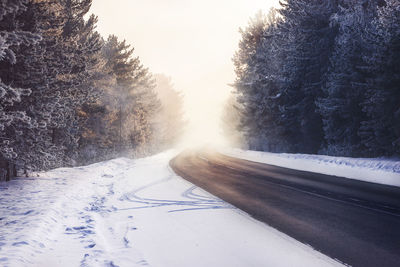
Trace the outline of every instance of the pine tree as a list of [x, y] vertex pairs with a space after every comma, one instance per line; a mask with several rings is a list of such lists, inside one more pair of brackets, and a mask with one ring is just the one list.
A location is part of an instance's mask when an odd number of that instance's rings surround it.
[[320, 112], [323, 118], [324, 125], [325, 145], [322, 152], [330, 155], [351, 156], [360, 156], [363, 149], [358, 132], [360, 128], [361, 122], [364, 118], [364, 114], [360, 105], [366, 84], [365, 74], [362, 68], [362, 56], [365, 51], [365, 45], [362, 40], [361, 36], [371, 19], [373, 13], [372, 8], [361, 3], [354, 3], [350, 1], [344, 1], [346, 5], [342, 5], [339, 11], [334, 17], [333, 21], [338, 27], [338, 34], [335, 40], [334, 51], [330, 59], [330, 66], [326, 84], [323, 88], [324, 96], [318, 100], [318, 104]]
[[282, 96], [284, 103], [282, 107], [285, 126], [288, 132], [287, 137], [288, 141], [292, 144], [292, 151], [296, 152], [312, 153], [316, 153], [319, 149], [323, 139], [322, 125], [322, 121], [315, 104], [316, 99], [321, 96], [321, 88], [324, 84], [335, 35], [335, 28], [331, 27], [330, 23], [330, 19], [336, 8], [335, 1], [323, 1], [289, 0], [282, 4], [283, 7], [280, 12], [284, 19], [280, 26], [283, 36], [286, 41], [281, 44], [282, 53], [284, 54], [284, 61], [281, 74], [282, 74], [283, 88]]
[[234, 59], [237, 77], [235, 85], [239, 93], [238, 100], [242, 107], [243, 121], [242, 125], [251, 148], [279, 152], [301, 152], [316, 153], [320, 147], [323, 139], [322, 128], [322, 121], [316, 107], [315, 101], [321, 94], [321, 88], [324, 83], [335, 36], [336, 30], [330, 24], [330, 18], [336, 8], [335, 1], [318, 1], [312, 2], [300, 0], [281, 2], [280, 18], [273, 9], [266, 18], [261, 13], [242, 34], [242, 40]]
[[108, 75], [115, 78], [115, 86], [111, 88], [106, 92], [107, 106], [108, 114], [106, 118], [109, 126], [107, 135], [109, 138], [109, 142], [116, 154], [120, 152], [142, 154], [146, 153], [151, 140], [152, 132], [152, 118], [160, 105], [154, 91], [155, 83], [154, 79], [150, 72], [142, 65], [138, 57], [133, 57], [133, 49], [124, 41], [120, 42], [116, 36], [109, 36], [103, 48], [102, 52], [106, 62], [105, 66], [108, 71]]
[[250, 148], [253, 149], [262, 149], [262, 126], [260, 127], [259, 111], [263, 109], [262, 102], [262, 93], [260, 86], [259, 76], [257, 72], [259, 66], [258, 59], [258, 55], [262, 40], [263, 35], [265, 31], [270, 25], [262, 12], [258, 12], [254, 18], [250, 20], [246, 29], [240, 29], [240, 31], [242, 38], [239, 44], [239, 49], [235, 54], [233, 60], [235, 68], [236, 78], [234, 86], [238, 95], [237, 100], [239, 104], [238, 108], [241, 115], [240, 129], [241, 128]]
[[229, 145], [233, 147], [246, 148], [246, 143], [242, 132], [240, 128], [241, 113], [240, 112], [239, 105], [237, 101], [236, 96], [232, 94], [228, 99], [223, 109], [223, 113], [221, 119], [221, 127], [224, 135]]
[[183, 117], [183, 95], [179, 92], [175, 90], [171, 78], [161, 74], [157, 74], [155, 76], [157, 87], [156, 85], [155, 92], [156, 92], [161, 104], [161, 108], [155, 117], [154, 129], [153, 130], [152, 145], [157, 152], [173, 147], [178, 144], [183, 135], [184, 129], [186, 123]]
[[55, 75], [51, 73], [56, 73], [59, 69], [52, 67], [48, 62], [53, 62], [48, 47], [55, 44], [49, 41], [49, 35], [54, 35], [61, 32], [61, 22], [56, 15], [60, 7], [58, 4], [44, 1], [29, 2], [28, 10], [22, 14], [19, 19], [24, 28], [41, 35], [43, 40], [28, 49], [25, 47], [20, 47], [17, 65], [11, 67], [13, 74], [10, 78], [13, 82], [24, 88], [29, 88], [33, 91], [29, 96], [25, 97], [20, 105], [20, 109], [25, 109], [35, 124], [35, 127], [24, 129], [22, 138], [18, 140], [19, 159], [20, 164], [26, 169], [31, 169], [36, 170], [49, 168], [62, 165], [63, 152], [62, 148], [55, 146], [49, 134], [48, 126], [55, 124], [56, 113], [62, 113], [60, 94], [53, 91], [51, 84], [55, 79]]
[[259, 144], [259, 149], [275, 152], [285, 152], [290, 151], [289, 132], [284, 115], [284, 94], [283, 82], [281, 74], [284, 63], [285, 55], [282, 50], [282, 46], [286, 41], [281, 28], [283, 21], [278, 15], [276, 11], [272, 9], [266, 18], [267, 26], [262, 35], [261, 41], [256, 53], [254, 79], [258, 92], [258, 102], [256, 106], [257, 110], [255, 114], [257, 119], [256, 128], [260, 129]]
[[368, 156], [399, 155], [400, 137], [399, 74], [399, 30], [400, 4], [393, 0], [384, 1], [380, 0], [364, 1], [349, 0], [327, 1], [287, 0], [281, 4], [278, 19], [273, 19], [274, 23], [268, 22], [266, 17], [259, 15], [242, 34], [239, 50], [235, 55], [234, 60], [237, 79], [234, 85], [238, 94], [238, 98], [242, 131], [251, 148], [279, 152], [321, 153], [342, 156]]
[[61, 14], [65, 21], [56, 51], [56, 56], [60, 56], [60, 62], [62, 64], [62, 74], [58, 76], [58, 85], [62, 90], [63, 105], [65, 108], [63, 122], [57, 127], [52, 129], [53, 140], [57, 146], [63, 146], [65, 149], [65, 161], [78, 158], [81, 118], [79, 115], [79, 111], [83, 104], [94, 102], [99, 96], [99, 92], [94, 85], [94, 81], [98, 76], [97, 68], [100, 61], [99, 53], [102, 47], [101, 37], [95, 30], [97, 19], [93, 14], [86, 22], [84, 18], [90, 8], [92, 0], [66, 0], [61, 2], [63, 12]]
[[[24, 109], [21, 109], [16, 106], [21, 101], [23, 97], [31, 94], [31, 90], [28, 88], [17, 87], [9, 77], [14, 71], [9, 67], [17, 64], [18, 50], [19, 46], [32, 46], [40, 40], [40, 36], [29, 31], [21, 29], [20, 25], [17, 18], [19, 15], [27, 10], [27, 1], [8, 1], [2, 0], [0, 3], [0, 164], [0, 168], [10, 166], [10, 163], [16, 163], [18, 155], [17, 150], [17, 141], [23, 134], [23, 129], [35, 128], [35, 125]], [[7, 172], [7, 179], [12, 178], [9, 167]]]
[[[132, 53], [129, 46], [112, 36], [106, 43], [96, 31], [97, 18], [93, 15], [86, 19], [92, 0], [21, 0], [12, 1], [0, 0], [0, 165], [0, 169], [9, 163], [16, 163], [25, 169], [40, 170], [69, 165], [75, 165], [77, 158], [82, 163], [112, 157], [125, 149], [145, 152], [153, 137], [153, 118], [158, 111], [159, 103], [154, 90], [155, 82], [150, 72], [143, 67], [139, 59], [131, 57]], [[113, 131], [117, 123], [119, 131]]]
[[361, 138], [361, 141], [366, 150], [365, 156], [384, 156], [400, 155], [400, 105], [399, 101], [400, 97], [400, 5], [399, 1], [387, 0], [383, 6], [379, 8], [377, 14], [370, 26], [364, 33], [364, 39], [369, 53], [363, 58], [366, 66], [368, 76], [367, 83], [367, 89], [364, 93], [362, 108], [367, 117], [361, 122], [361, 126], [358, 133]]
[[23, 45], [18, 49], [17, 64], [5, 67], [10, 69], [11, 74], [7, 76], [10, 82], [22, 88], [29, 88], [33, 92], [24, 98], [19, 108], [24, 109], [31, 118], [31, 123], [35, 126], [23, 129], [23, 138], [18, 138], [19, 163], [29, 169], [43, 169], [74, 164], [73, 160], [77, 157], [78, 143], [81, 133], [82, 117], [79, 116], [79, 109], [83, 104], [96, 101], [99, 93], [95, 85], [101, 77], [98, 68], [101, 60], [100, 53], [102, 42], [99, 34], [94, 31], [97, 18], [93, 16], [86, 21], [82, 18], [90, 5], [86, 2], [84, 6], [75, 5], [73, 19], [67, 16], [69, 8], [68, 3], [47, 0], [49, 1], [30, 1], [26, 10], [18, 18], [18, 22], [24, 30], [42, 35], [42, 40], [29, 48]]

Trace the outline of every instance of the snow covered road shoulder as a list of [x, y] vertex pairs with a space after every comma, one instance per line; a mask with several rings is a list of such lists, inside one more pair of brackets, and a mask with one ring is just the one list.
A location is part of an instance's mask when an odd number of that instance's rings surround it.
[[400, 159], [365, 158], [360, 158], [338, 157], [320, 155], [304, 154], [275, 153], [226, 148], [220, 148], [218, 152], [231, 157], [283, 167], [297, 170], [306, 171], [343, 177], [368, 182], [400, 187]]
[[133, 160], [123, 158], [78, 168], [58, 169], [42, 174], [37, 178], [23, 178], [7, 183], [0, 183], [0, 266], [6, 266], [181, 266], [340, 266], [339, 263], [300, 243], [268, 226], [253, 219], [246, 214], [175, 175], [167, 163], [176, 153], [167, 152], [149, 158]]

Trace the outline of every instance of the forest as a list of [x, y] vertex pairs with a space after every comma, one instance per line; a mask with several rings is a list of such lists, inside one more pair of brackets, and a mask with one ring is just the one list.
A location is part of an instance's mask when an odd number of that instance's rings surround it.
[[242, 37], [237, 51], [233, 58], [236, 75], [236, 79], [233, 85], [235, 94], [225, 108], [224, 129], [234, 139], [244, 141], [249, 149], [275, 152], [306, 153], [358, 157], [395, 157], [400, 155], [400, 0], [287, 0], [280, 3], [280, 8], [271, 10], [268, 14], [258, 13], [241, 32]]
[[[233, 58], [233, 66], [237, 77], [233, 83], [234, 93], [224, 107], [223, 125], [226, 135], [237, 144], [242, 143], [249, 149], [276, 152], [319, 154], [356, 157], [398, 157], [400, 153], [400, 2], [395, 0], [286, 0], [267, 14], [259, 12], [241, 32], [241, 38], [238, 49]], [[175, 90], [171, 79], [163, 74], [154, 74], [142, 64], [131, 45], [114, 35], [102, 37], [96, 30], [98, 17], [89, 14], [92, 0], [0, 0], [0, 180], [9, 180], [19, 172], [28, 175], [29, 171], [46, 170], [63, 166], [78, 166], [122, 156], [142, 156], [168, 149], [176, 144], [184, 131], [183, 96]]]
[[0, 0], [0, 180], [9, 180], [19, 172], [27, 175], [29, 171], [44, 170], [64, 166], [76, 166], [109, 159], [118, 156], [141, 156], [160, 151], [174, 145], [182, 133], [184, 125], [182, 95], [174, 90], [171, 80], [162, 74], [154, 75], [141, 62], [131, 45], [113, 35], [104, 38], [96, 30], [97, 16], [88, 14], [93, 0]]

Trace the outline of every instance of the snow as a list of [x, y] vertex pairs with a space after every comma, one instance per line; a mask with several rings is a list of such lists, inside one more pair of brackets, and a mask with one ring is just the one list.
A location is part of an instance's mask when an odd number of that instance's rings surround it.
[[6, 266], [137, 266], [247, 266], [341, 266], [341, 264], [303, 244], [252, 218], [243, 212], [175, 175], [168, 165], [169, 160], [177, 153], [170, 151], [152, 157], [135, 160], [122, 158], [78, 168], [64, 168], [51, 171], [34, 178], [22, 178], [6, 183], [0, 183], [0, 266]]
[[302, 154], [274, 153], [255, 151], [244, 150], [240, 149], [221, 148], [217, 151], [226, 155], [251, 161], [265, 163], [278, 166], [299, 170], [343, 177], [362, 181], [395, 186], [400, 186], [400, 161], [395, 159], [369, 158], [360, 158], [336, 157], [320, 155]]

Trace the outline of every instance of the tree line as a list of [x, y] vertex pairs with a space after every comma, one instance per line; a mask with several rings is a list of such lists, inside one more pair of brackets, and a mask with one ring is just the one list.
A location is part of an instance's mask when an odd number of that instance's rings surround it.
[[[104, 160], [123, 155], [128, 156], [143, 155], [161, 150], [157, 143], [163, 142], [163, 148], [173, 145], [185, 124], [181, 116], [182, 97], [169, 87], [160, 88], [167, 96], [174, 95], [175, 106], [160, 99], [155, 91], [157, 84], [155, 77], [141, 62], [130, 45], [113, 35], [103, 38], [96, 30], [97, 17], [93, 15], [86, 18], [93, 0], [0, 0], [0, 178], [10, 179], [19, 170], [43, 170], [63, 166], [72, 166]], [[160, 121], [161, 114], [170, 112], [173, 108], [176, 116]], [[163, 128], [163, 134], [158, 130]]]
[[305, 153], [316, 153], [340, 156], [372, 157], [381, 156], [398, 156], [400, 152], [400, 2], [396, 0], [287, 0], [282, 2], [280, 8], [271, 10], [267, 16], [259, 12], [241, 32], [242, 37], [238, 49], [233, 59], [236, 73], [235, 88], [235, 102], [226, 109], [236, 110], [237, 116], [229, 121], [240, 130], [250, 149], [278, 152]]

